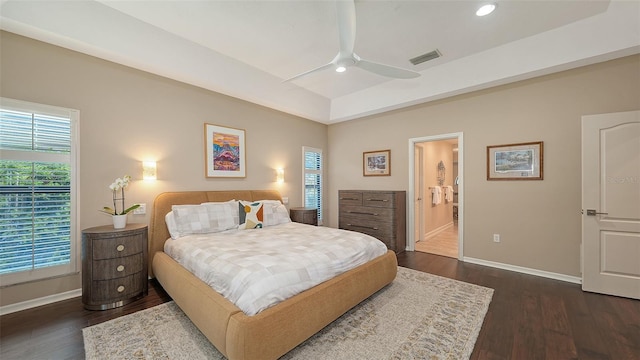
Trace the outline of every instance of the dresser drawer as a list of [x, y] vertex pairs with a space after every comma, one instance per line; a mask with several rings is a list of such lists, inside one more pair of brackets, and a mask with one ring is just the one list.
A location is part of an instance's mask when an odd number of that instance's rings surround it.
[[389, 208], [363, 207], [364, 206], [340, 206], [340, 217], [349, 216], [350, 218], [359, 217], [365, 220], [369, 219], [374, 221], [378, 221], [382, 220], [387, 221], [391, 221], [394, 215], [393, 209]]
[[383, 240], [391, 239], [393, 236], [392, 229], [388, 228], [384, 228], [366, 225], [354, 224], [347, 222], [340, 228], [347, 230], [355, 231], [363, 233], [374, 237], [378, 239]]
[[375, 207], [394, 208], [396, 207], [395, 198], [396, 198], [393, 193], [366, 192], [361, 193], [363, 197], [362, 201], [362, 205], [367, 206]]
[[142, 253], [140, 253], [135, 255], [104, 260], [93, 260], [93, 280], [105, 280], [125, 277], [142, 271], [144, 261]]
[[362, 198], [363, 200], [362, 192], [339, 191], [339, 202], [340, 206], [347, 205], [356, 205], [354, 206], [362, 205]]
[[147, 241], [142, 241], [136, 236], [128, 236], [126, 237], [117, 237], [94, 240], [93, 245], [93, 259], [110, 259], [116, 257], [124, 257], [143, 252], [142, 245]]
[[395, 227], [392, 221], [381, 221], [374, 219], [365, 219], [354, 217], [344, 216], [339, 219], [339, 228], [344, 229], [364, 232], [370, 235], [376, 234], [377, 236], [393, 237], [395, 232]]
[[98, 301], [102, 301], [106, 300], [111, 301], [117, 301], [121, 299], [125, 299], [137, 294], [143, 292], [143, 285], [141, 277], [135, 274], [129, 276], [115, 279], [98, 281], [94, 280], [91, 285], [91, 289], [93, 296], [93, 300]]

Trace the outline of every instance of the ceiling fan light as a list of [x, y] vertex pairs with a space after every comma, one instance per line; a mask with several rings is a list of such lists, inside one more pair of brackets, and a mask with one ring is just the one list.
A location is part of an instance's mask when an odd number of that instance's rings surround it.
[[485, 16], [493, 12], [496, 8], [496, 4], [492, 3], [488, 4], [486, 4], [482, 6], [476, 11], [476, 15], [479, 16]]
[[340, 65], [336, 67], [335, 71], [339, 73], [345, 72], [346, 71], [346, 67], [341, 65]]

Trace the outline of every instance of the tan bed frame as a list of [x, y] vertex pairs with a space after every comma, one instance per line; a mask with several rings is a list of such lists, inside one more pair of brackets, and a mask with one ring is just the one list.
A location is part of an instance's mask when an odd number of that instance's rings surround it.
[[164, 243], [169, 237], [164, 218], [174, 204], [198, 204], [211, 201], [281, 199], [279, 192], [273, 190], [241, 191], [198, 191], [162, 193], [156, 197], [151, 218], [149, 247], [150, 261], [150, 276], [154, 276], [182, 310], [221, 353], [231, 360], [277, 359], [336, 319], [351, 308], [394, 280], [397, 270], [396, 255], [391, 251], [384, 255], [252, 316], [247, 316], [238, 308], [181, 266], [162, 251]]

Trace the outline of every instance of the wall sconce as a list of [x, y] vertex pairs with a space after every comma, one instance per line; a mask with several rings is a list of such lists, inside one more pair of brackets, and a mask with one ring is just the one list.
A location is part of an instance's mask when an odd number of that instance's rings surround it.
[[280, 184], [284, 183], [284, 169], [280, 168], [279, 168], [277, 169], [276, 170], [276, 182]]
[[157, 165], [155, 161], [144, 161], [142, 162], [143, 172], [143, 180], [157, 180]]

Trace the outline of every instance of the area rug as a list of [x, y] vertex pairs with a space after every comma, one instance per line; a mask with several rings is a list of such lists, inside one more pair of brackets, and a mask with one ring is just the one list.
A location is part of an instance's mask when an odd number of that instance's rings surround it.
[[[331, 359], [469, 359], [493, 294], [491, 289], [430, 274], [399, 267], [397, 277], [392, 283], [346, 313], [338, 319], [285, 355], [280, 359]], [[173, 301], [83, 329], [86, 359], [225, 359], [195, 327]]]

